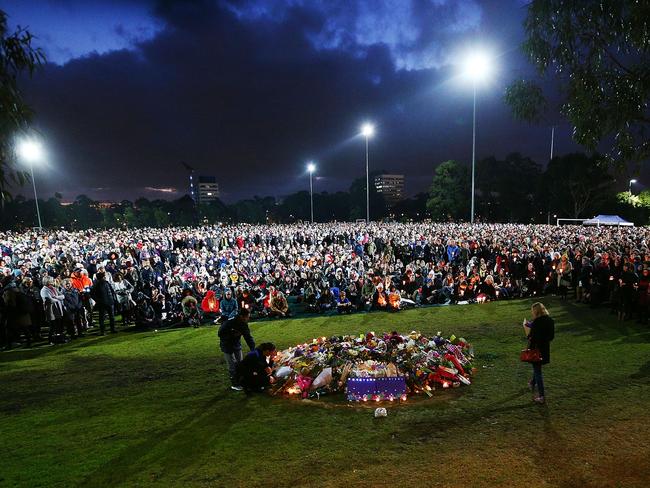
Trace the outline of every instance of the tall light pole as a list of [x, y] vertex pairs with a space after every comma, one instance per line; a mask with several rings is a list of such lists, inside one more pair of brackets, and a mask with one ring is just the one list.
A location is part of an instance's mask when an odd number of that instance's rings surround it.
[[550, 153], [550, 160], [552, 160], [554, 155], [554, 136], [555, 126], [552, 126], [551, 136]]
[[632, 184], [637, 182], [637, 180], [635, 179], [630, 179], [629, 182], [629, 192], [630, 196], [632, 195], [631, 188], [632, 188]]
[[474, 224], [475, 208], [475, 165], [476, 143], [476, 83], [474, 80], [473, 85], [473, 122], [472, 145], [472, 162], [471, 185], [471, 214], [470, 223]]
[[17, 148], [17, 152], [22, 159], [29, 163], [30, 166], [31, 178], [33, 184], [34, 196], [38, 222], [39, 231], [42, 230], [42, 225], [36, 188], [33, 168], [34, 162], [41, 161], [43, 157], [43, 150], [41, 144], [37, 141], [33, 139], [24, 139], [19, 141]]
[[369, 123], [364, 123], [361, 128], [361, 133], [365, 138], [366, 174], [366, 205], [367, 209], [366, 216], [366, 223], [369, 223], [370, 219], [370, 214], [369, 207], [370, 209], [369, 196], [369, 138], [373, 136], [374, 132], [374, 126]]
[[490, 65], [489, 60], [485, 53], [479, 52], [474, 52], [467, 57], [464, 64], [464, 75], [472, 82], [473, 90], [473, 119], [472, 142], [472, 167], [471, 190], [471, 209], [470, 222], [473, 223], [475, 214], [475, 186], [476, 142], [476, 116], [477, 94], [477, 84], [488, 76], [490, 69]]
[[309, 162], [307, 166], [310, 178], [310, 200], [311, 218], [311, 222], [313, 225], [314, 221], [314, 216], [313, 195], [313, 184], [312, 180], [313, 174], [316, 168], [315, 164], [313, 162]]

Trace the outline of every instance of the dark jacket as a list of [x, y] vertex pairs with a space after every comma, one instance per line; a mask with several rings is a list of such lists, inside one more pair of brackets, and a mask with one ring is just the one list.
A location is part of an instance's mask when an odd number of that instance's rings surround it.
[[103, 306], [109, 306], [114, 305], [117, 300], [115, 292], [113, 288], [110, 283], [105, 280], [97, 280], [94, 284], [91, 290], [91, 294], [92, 298], [96, 301], [98, 305]]
[[64, 315], [69, 318], [74, 316], [74, 314], [83, 309], [83, 305], [79, 293], [74, 287], [70, 290], [64, 289], [63, 293], [65, 298], [64, 299]]
[[266, 371], [268, 367], [273, 368], [273, 360], [268, 361], [260, 349], [255, 348], [246, 355], [237, 367], [237, 372], [240, 384], [247, 389], [258, 390], [269, 385], [269, 376]]
[[238, 316], [222, 323], [218, 331], [218, 335], [220, 339], [220, 348], [222, 352], [229, 354], [242, 349], [241, 342], [242, 336], [251, 350], [255, 349], [255, 343], [247, 323]]
[[529, 340], [529, 348], [533, 349], [536, 348], [540, 350], [542, 358], [542, 364], [548, 364], [550, 361], [550, 343], [554, 338], [555, 329], [553, 319], [545, 314], [533, 320]]

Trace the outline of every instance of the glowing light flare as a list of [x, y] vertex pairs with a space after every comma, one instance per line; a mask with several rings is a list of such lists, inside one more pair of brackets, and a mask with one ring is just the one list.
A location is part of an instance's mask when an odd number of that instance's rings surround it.
[[364, 137], [369, 138], [373, 136], [375, 131], [374, 125], [369, 123], [364, 123], [361, 128], [361, 133]]
[[44, 158], [44, 151], [42, 145], [36, 140], [30, 138], [26, 138], [19, 141], [16, 148], [18, 153], [20, 157], [26, 161], [31, 163], [43, 160]]
[[463, 62], [463, 76], [469, 80], [475, 82], [479, 82], [487, 80], [493, 72], [493, 66], [492, 57], [486, 52], [482, 50], [476, 50], [466, 55], [466, 56]]
[[307, 164], [307, 171], [310, 173], [314, 173], [316, 169], [316, 165], [312, 162], [311, 162]]

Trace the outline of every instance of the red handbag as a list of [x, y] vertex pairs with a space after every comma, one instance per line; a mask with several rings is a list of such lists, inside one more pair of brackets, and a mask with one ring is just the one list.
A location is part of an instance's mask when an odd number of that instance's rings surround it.
[[520, 356], [520, 361], [525, 362], [533, 363], [542, 361], [541, 353], [539, 349], [533, 348], [535, 349], [525, 349], [521, 351]]

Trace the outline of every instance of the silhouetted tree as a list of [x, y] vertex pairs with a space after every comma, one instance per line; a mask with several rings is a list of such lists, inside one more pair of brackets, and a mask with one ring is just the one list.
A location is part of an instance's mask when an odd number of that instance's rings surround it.
[[469, 169], [465, 166], [461, 165], [455, 161], [451, 160], [442, 163], [435, 169], [432, 186], [431, 186], [427, 203], [427, 208], [431, 216], [434, 221], [446, 221], [451, 219], [458, 220], [468, 220], [470, 211], [470, 178]]

